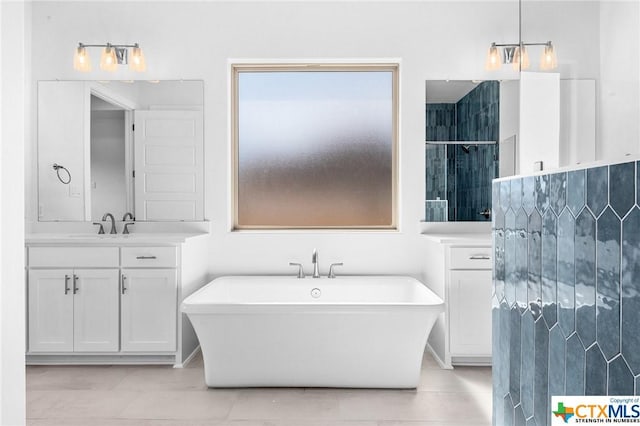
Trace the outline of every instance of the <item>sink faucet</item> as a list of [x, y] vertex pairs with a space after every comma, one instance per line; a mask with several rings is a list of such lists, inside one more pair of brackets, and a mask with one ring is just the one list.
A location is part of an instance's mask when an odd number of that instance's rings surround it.
[[111, 227], [110, 234], [117, 234], [116, 228], [115, 225], [115, 221], [114, 216], [110, 213], [105, 213], [103, 217], [102, 216], [102, 221], [106, 221], [108, 217], [111, 221]]
[[314, 248], [312, 255], [313, 271], [313, 278], [320, 278], [319, 269], [318, 257], [318, 253], [316, 249]]
[[128, 220], [126, 219], [129, 219], [133, 221], [135, 221], [135, 219], [132, 213], [130, 212], [126, 212], [123, 216], [122, 221], [124, 222]]

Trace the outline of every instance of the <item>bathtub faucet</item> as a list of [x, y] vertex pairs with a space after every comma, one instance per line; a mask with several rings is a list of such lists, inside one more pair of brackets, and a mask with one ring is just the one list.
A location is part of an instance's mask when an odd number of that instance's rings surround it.
[[320, 278], [319, 269], [318, 258], [318, 254], [317, 249], [314, 248], [312, 255], [313, 271], [313, 278]]

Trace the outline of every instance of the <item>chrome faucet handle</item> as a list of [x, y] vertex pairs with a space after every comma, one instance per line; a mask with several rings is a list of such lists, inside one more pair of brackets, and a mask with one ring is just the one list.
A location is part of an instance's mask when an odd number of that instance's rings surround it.
[[292, 266], [298, 266], [298, 273], [297, 278], [305, 278], [305, 273], [304, 275], [303, 267], [301, 263], [289, 262], [289, 265]]
[[129, 234], [130, 232], [128, 228], [129, 225], [135, 225], [135, 223], [133, 222], [128, 222], [124, 224], [124, 226], [122, 234]]
[[328, 278], [336, 278], [335, 274], [333, 271], [334, 266], [343, 266], [343, 263], [341, 262], [337, 263], [333, 263], [331, 264], [329, 269]]
[[98, 222], [93, 222], [93, 225], [99, 225], [98, 235], [99, 234], [103, 234], [105, 233], [104, 228], [102, 223]]

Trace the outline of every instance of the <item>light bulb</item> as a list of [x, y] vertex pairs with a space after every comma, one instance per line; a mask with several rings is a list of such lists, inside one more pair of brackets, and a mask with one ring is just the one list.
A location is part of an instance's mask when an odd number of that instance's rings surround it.
[[544, 47], [541, 57], [540, 64], [540, 69], [545, 70], [551, 70], [557, 68], [557, 57], [554, 48], [550, 40]]
[[101, 56], [100, 68], [106, 71], [110, 71], [112, 72], [117, 70], [117, 60], [114, 48], [108, 43]]
[[512, 68], [517, 71], [520, 70], [524, 70], [529, 68], [530, 64], [528, 52], [524, 44], [519, 45], [521, 46], [516, 47], [512, 64]]
[[91, 71], [91, 64], [89, 55], [87, 49], [80, 43], [76, 50], [74, 56], [74, 69], [83, 72], [87, 72]]
[[129, 67], [132, 71], [142, 72], [146, 71], [146, 63], [144, 55], [141, 48], [136, 44], [132, 49], [131, 56], [129, 60]]
[[501, 65], [502, 65], [500, 55], [497, 46], [493, 42], [487, 55], [485, 66], [485, 70], [496, 70], [500, 69]]

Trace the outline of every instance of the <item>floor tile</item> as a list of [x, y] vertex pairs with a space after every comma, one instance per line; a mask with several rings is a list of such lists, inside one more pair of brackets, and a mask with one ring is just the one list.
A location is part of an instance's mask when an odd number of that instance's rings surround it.
[[48, 390], [44, 391], [35, 390], [27, 392], [27, 418], [49, 418], [53, 419], [66, 418], [116, 418], [137, 394], [132, 392], [95, 391], [71, 390]]
[[208, 389], [204, 383], [204, 375], [201, 355], [197, 355], [187, 367], [182, 369], [160, 366], [27, 366], [27, 424], [38, 426], [200, 426], [461, 426], [460, 419], [449, 407], [453, 404], [475, 423], [462, 422], [470, 426], [488, 425], [491, 421], [491, 369], [487, 367], [458, 367], [452, 370], [442, 370], [429, 353], [424, 355], [420, 383], [416, 390], [335, 389], [298, 388]]
[[339, 419], [339, 407], [337, 395], [330, 390], [314, 392], [306, 392], [300, 389], [266, 389], [240, 389], [238, 398], [229, 415], [229, 419], [278, 419], [282, 420], [305, 419]]
[[186, 419], [226, 419], [237, 397], [237, 392], [229, 390], [211, 390], [202, 391], [151, 391], [138, 394], [117, 417], [131, 419], [171, 419], [175, 420]]

